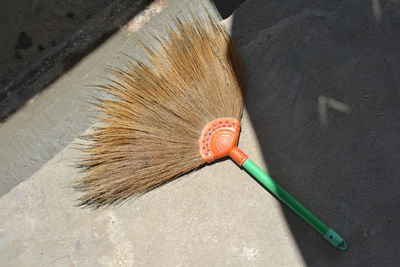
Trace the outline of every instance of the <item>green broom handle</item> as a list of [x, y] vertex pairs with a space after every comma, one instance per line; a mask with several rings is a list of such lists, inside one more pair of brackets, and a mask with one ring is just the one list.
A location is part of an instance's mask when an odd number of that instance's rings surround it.
[[335, 247], [341, 250], [346, 250], [348, 246], [345, 240], [337, 233], [318, 218], [291, 195], [285, 190], [280, 186], [268, 175], [250, 159], [247, 159], [242, 165], [245, 170], [247, 171], [253, 176], [261, 183], [274, 195], [278, 198], [289, 207], [302, 218], [307, 222], [318, 232], [330, 243]]

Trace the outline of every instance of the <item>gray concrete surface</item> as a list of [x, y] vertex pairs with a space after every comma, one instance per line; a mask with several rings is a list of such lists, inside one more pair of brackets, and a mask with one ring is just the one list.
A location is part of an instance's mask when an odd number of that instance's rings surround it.
[[[92, 53], [87, 55], [71, 70], [64, 73], [61, 77], [45, 88], [25, 105], [11, 116], [4, 122], [0, 124], [0, 144], [2, 160], [0, 162], [0, 196], [6, 193], [19, 183], [29, 177], [63, 148], [88, 128], [93, 122], [89, 102], [96, 93], [87, 86], [99, 83], [100, 76], [105, 76], [104, 69], [107, 64], [116, 64], [121, 58], [121, 52], [134, 54], [140, 57], [141, 53], [133, 39], [133, 33], [138, 30], [155, 14], [161, 11], [166, 5], [166, 1], [156, 1], [142, 12], [140, 16], [135, 17], [122, 27], [122, 33], [112, 35]], [[68, 50], [63, 52], [67, 54]]]
[[[246, 75], [246, 107], [240, 146], [279, 182], [348, 240], [351, 249], [345, 253], [333, 249], [309, 227], [279, 203], [229, 160], [200, 169], [123, 206], [94, 212], [72, 207], [75, 194], [67, 185], [78, 173], [69, 164], [78, 154], [68, 144], [94, 122], [87, 117], [90, 113], [81, 102], [90, 98], [90, 94], [81, 85], [100, 81], [98, 75], [106, 64], [117, 65], [121, 51], [140, 56], [134, 40], [150, 29], [160, 30], [170, 14], [183, 13], [179, 10], [188, 3], [200, 4], [196, 1], [174, 1], [170, 0], [132, 21], [15, 115], [0, 128], [1, 147], [7, 161], [22, 150], [22, 165], [0, 162], [1, 173], [7, 171], [17, 180], [21, 172], [27, 175], [36, 169], [24, 172], [22, 166], [31, 166], [35, 153], [51, 154], [34, 165], [43, 167], [0, 199], [0, 266], [397, 266], [400, 259], [399, 227], [400, 204], [399, 185], [400, 111], [399, 100], [400, 58], [399, 51], [400, 3], [393, 1], [274, 1], [248, 0], [225, 22], [239, 47]], [[29, 141], [29, 134], [36, 142]]]
[[[166, 185], [120, 207], [91, 211], [72, 207], [77, 194], [67, 187], [70, 181], [78, 175], [76, 169], [68, 166], [68, 162], [80, 155], [68, 146], [51, 160], [29, 179], [23, 182], [0, 199], [0, 266], [254, 266], [305, 266], [288, 227], [283, 219], [278, 202], [231, 162], [226, 161], [203, 168]], [[252, 157], [262, 162], [261, 154], [257, 147], [257, 141], [246, 118], [241, 146], [251, 152]]]
[[104, 0], [98, 1], [70, 0], [64, 1], [42, 0], [16, 0], [14, 1], [1, 1], [0, 6], [0, 55], [0, 121], [6, 118], [9, 114], [22, 105], [51, 82], [69, 69], [85, 55], [95, 48], [130, 18], [142, 10], [151, 1], [143, 0]]

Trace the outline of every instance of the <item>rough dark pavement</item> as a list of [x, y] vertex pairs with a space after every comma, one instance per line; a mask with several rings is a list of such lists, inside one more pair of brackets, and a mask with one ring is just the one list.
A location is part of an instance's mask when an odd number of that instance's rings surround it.
[[398, 266], [400, 259], [400, 178], [400, 21], [400, 1], [275, 1], [249, 0], [233, 15], [232, 33], [243, 57], [247, 78], [246, 107], [271, 174], [312, 210], [345, 236], [351, 248], [346, 252], [336, 251], [323, 241], [316, 242], [317, 234], [284, 206], [283, 210], [307, 265], [312, 266]]

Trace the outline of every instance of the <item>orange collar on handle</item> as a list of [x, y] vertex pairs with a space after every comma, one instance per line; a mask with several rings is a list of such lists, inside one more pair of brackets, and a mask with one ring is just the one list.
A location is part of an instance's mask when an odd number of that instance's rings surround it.
[[215, 160], [226, 156], [230, 156], [237, 164], [241, 166], [246, 160], [248, 156], [240, 150], [237, 146], [240, 130], [240, 121], [234, 118], [219, 118], [210, 122], [203, 128], [201, 136], [199, 140], [200, 150], [201, 157], [207, 162], [211, 162]]

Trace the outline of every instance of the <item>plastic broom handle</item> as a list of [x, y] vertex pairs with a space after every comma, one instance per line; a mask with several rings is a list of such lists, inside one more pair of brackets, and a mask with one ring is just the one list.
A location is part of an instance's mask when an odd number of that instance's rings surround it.
[[247, 159], [242, 165], [245, 170], [247, 171], [253, 176], [262, 184], [274, 195], [284, 203], [315, 229], [318, 232], [330, 243], [335, 247], [341, 250], [346, 250], [348, 247], [346, 241], [337, 233], [329, 227], [298, 201], [290, 194], [280, 186], [267, 174], [251, 160]]

